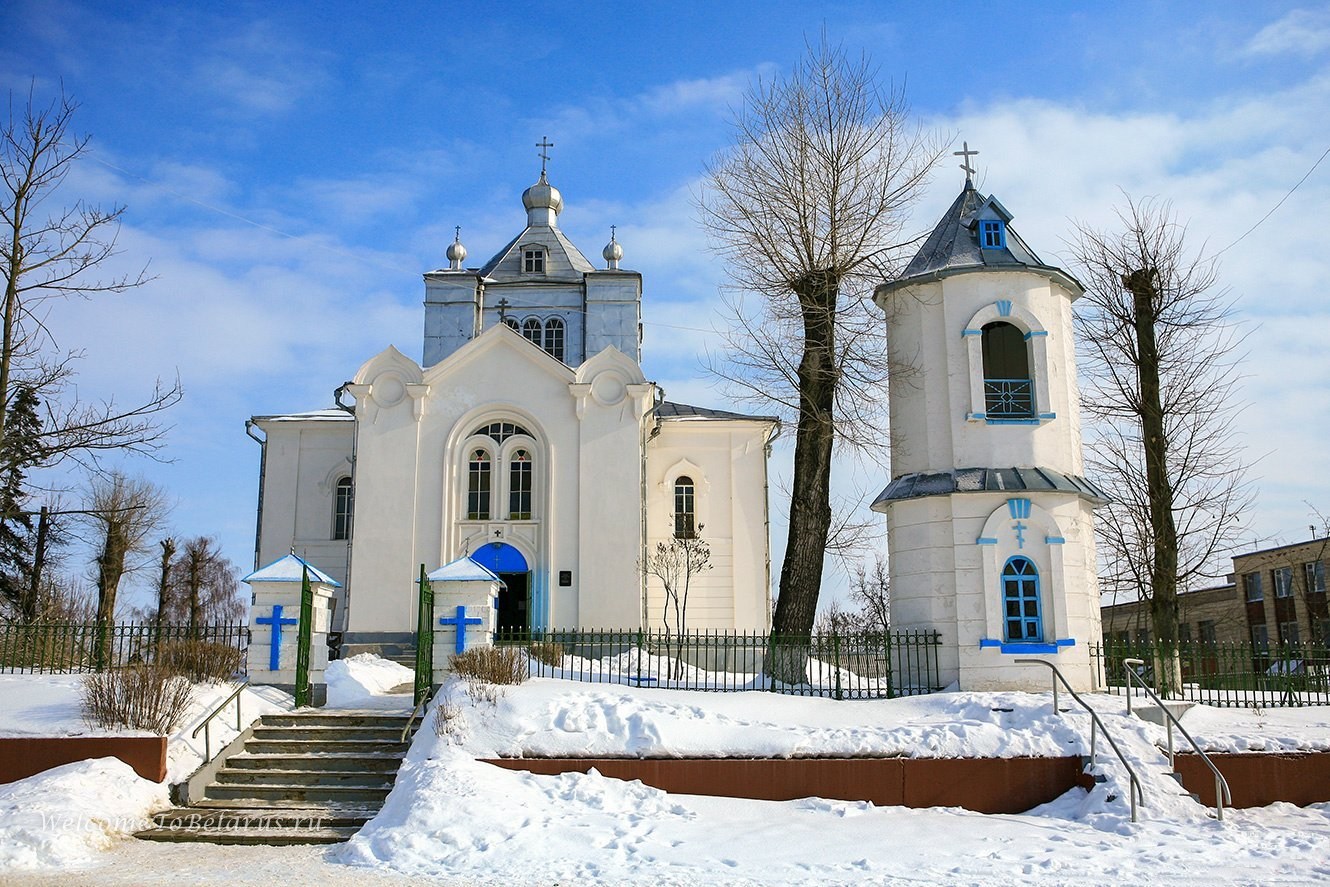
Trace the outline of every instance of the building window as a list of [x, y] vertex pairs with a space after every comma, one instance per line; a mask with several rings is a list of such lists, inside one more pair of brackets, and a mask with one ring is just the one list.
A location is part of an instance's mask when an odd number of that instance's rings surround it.
[[675, 480], [674, 489], [674, 537], [682, 539], [690, 539], [696, 537], [695, 485], [691, 477], [681, 476]]
[[526, 450], [517, 450], [513, 455], [510, 462], [509, 491], [509, 520], [531, 520], [532, 465], [530, 455]]
[[1281, 567], [1273, 570], [1274, 587], [1277, 598], [1285, 598], [1293, 596], [1292, 567]]
[[1303, 569], [1307, 593], [1312, 594], [1324, 594], [1326, 590], [1324, 562], [1319, 561], [1303, 563]]
[[523, 321], [521, 330], [523, 337], [534, 344], [539, 348], [542, 344], [542, 325], [539, 319], [532, 317]]
[[1330, 643], [1330, 618], [1323, 618], [1318, 620], [1314, 624], [1314, 629], [1316, 636], [1313, 641], [1319, 646], [1324, 646]]
[[333, 526], [332, 539], [337, 540], [347, 540], [351, 538], [353, 506], [353, 487], [351, 478], [345, 477], [338, 480], [335, 488]]
[[1260, 574], [1253, 573], [1244, 575], [1243, 580], [1245, 595], [1246, 602], [1257, 602], [1263, 600], [1263, 592]]
[[1178, 630], [1178, 639], [1179, 643], [1188, 645], [1192, 643], [1191, 628], [1190, 623], [1179, 623]]
[[1198, 623], [1199, 636], [1201, 644], [1212, 645], [1217, 644], [1217, 635], [1215, 622], [1212, 620], [1203, 620]]
[[564, 361], [565, 326], [563, 320], [558, 318], [551, 318], [545, 324], [544, 350], [558, 361]]
[[1010, 642], [1042, 641], [1043, 637], [1037, 570], [1033, 562], [1024, 557], [1017, 556], [1009, 559], [1002, 572], [1002, 586], [1005, 612], [1006, 640]]
[[1296, 621], [1279, 622], [1278, 628], [1279, 632], [1279, 640], [1282, 645], [1297, 645], [1300, 641], [1298, 625]]
[[530, 437], [531, 435], [522, 427], [510, 422], [494, 422], [481, 427], [474, 432], [472, 436], [488, 436], [501, 446], [509, 438], [515, 435]]
[[1151, 632], [1149, 628], [1136, 628], [1136, 644], [1142, 646], [1148, 646], [1151, 642]]
[[1020, 329], [1009, 323], [997, 320], [982, 327], [982, 360], [983, 364], [986, 417], [990, 419], [1029, 419], [1035, 416], [1035, 408], [1026, 339]]
[[1000, 249], [1005, 248], [1005, 226], [1001, 220], [982, 220], [979, 224], [980, 245], [982, 249]]
[[483, 449], [475, 449], [472, 454], [469, 463], [469, 472], [467, 516], [469, 520], [486, 520], [490, 519], [491, 463], [490, 455]]
[[515, 332], [520, 332], [520, 328], [516, 319], [511, 317], [505, 317], [502, 322]]
[[1269, 649], [1267, 625], [1261, 624], [1251, 627], [1250, 633], [1253, 647], [1259, 650]]
[[523, 250], [523, 271], [526, 273], [536, 273], [543, 274], [545, 271], [545, 250], [538, 248], [527, 248]]

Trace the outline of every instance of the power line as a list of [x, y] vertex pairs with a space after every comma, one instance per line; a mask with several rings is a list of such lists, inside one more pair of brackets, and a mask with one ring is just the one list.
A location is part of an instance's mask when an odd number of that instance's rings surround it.
[[1245, 232], [1230, 244], [1211, 256], [1213, 260], [1239, 243], [1255, 230], [1280, 208], [1283, 204], [1312, 174], [1326, 157], [1330, 155], [1330, 148], [1327, 148], [1302, 178], [1263, 216]]

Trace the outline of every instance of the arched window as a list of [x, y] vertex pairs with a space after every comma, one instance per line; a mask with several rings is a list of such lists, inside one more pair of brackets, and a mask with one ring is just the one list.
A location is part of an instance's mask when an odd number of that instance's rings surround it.
[[695, 538], [696, 534], [695, 487], [693, 480], [687, 476], [681, 476], [676, 479], [674, 486], [674, 534], [675, 538], [688, 539]]
[[522, 336], [539, 347], [542, 345], [542, 327], [541, 322], [538, 318], [528, 317], [522, 323]]
[[1042, 621], [1037, 568], [1027, 557], [1015, 556], [1008, 560], [1002, 572], [1002, 589], [1004, 604], [1006, 640], [1010, 642], [1039, 641], [1043, 640]]
[[515, 435], [532, 436], [522, 427], [510, 422], [493, 422], [477, 429], [473, 434], [479, 436], [489, 436], [497, 443], [501, 445], [510, 437]]
[[982, 327], [982, 355], [986, 414], [989, 419], [1030, 419], [1036, 414], [1026, 338], [1020, 329], [1008, 322], [996, 321]]
[[518, 449], [511, 457], [509, 469], [509, 520], [531, 520], [532, 464], [530, 454], [525, 449]]
[[557, 360], [563, 361], [565, 352], [564, 343], [565, 326], [563, 320], [558, 318], [551, 318], [545, 324], [544, 350]]
[[343, 477], [337, 481], [335, 490], [332, 540], [348, 540], [351, 535], [353, 506], [353, 489], [351, 477]]
[[503, 320], [504, 324], [514, 331], [516, 332], [520, 332], [520, 328], [517, 320], [511, 317], [505, 317]]
[[468, 493], [467, 516], [468, 520], [486, 520], [490, 518], [491, 474], [491, 459], [488, 452], [479, 448], [474, 450], [469, 461], [468, 472]]

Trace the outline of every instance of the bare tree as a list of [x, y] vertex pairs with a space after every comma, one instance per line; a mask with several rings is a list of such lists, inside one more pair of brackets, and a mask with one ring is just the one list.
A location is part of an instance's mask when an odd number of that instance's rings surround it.
[[88, 139], [69, 130], [78, 105], [63, 95], [46, 106], [35, 103], [31, 93], [18, 108], [11, 92], [8, 117], [0, 126], [0, 195], [0, 273], [4, 276], [5, 293], [0, 312], [0, 444], [5, 438], [10, 407], [20, 392], [27, 390], [39, 400], [44, 412], [36, 438], [36, 465], [52, 465], [68, 458], [94, 468], [103, 453], [131, 451], [155, 456], [162, 447], [162, 431], [156, 416], [181, 398], [180, 383], [157, 384], [147, 402], [128, 407], [111, 400], [98, 403], [82, 402], [69, 390], [79, 352], [58, 352], [46, 327], [48, 309], [53, 299], [121, 292], [147, 282], [144, 272], [98, 279], [95, 271], [116, 253], [116, 239], [124, 207], [106, 210], [79, 202], [56, 208], [48, 207], [73, 166], [87, 151]]
[[872, 285], [888, 275], [897, 257], [906, 216], [943, 147], [910, 121], [902, 89], [881, 89], [868, 59], [853, 60], [822, 39], [784, 79], [758, 82], [746, 95], [743, 109], [735, 116], [735, 145], [710, 165], [698, 204], [703, 222], [739, 295], [732, 297], [727, 353], [711, 365], [742, 397], [764, 405], [797, 424], [788, 535], [773, 630], [787, 636], [807, 636], [813, 627], [832, 522], [830, 470], [835, 441], [858, 445], [883, 442], [881, 398], [886, 389], [882, 323], [867, 297]]
[[852, 579], [850, 600], [859, 606], [860, 622], [863, 630], [876, 633], [886, 634], [890, 629], [889, 609], [890, 591], [890, 582], [888, 566], [881, 554], [877, 554], [871, 567], [861, 563], [857, 565]]
[[210, 537], [200, 536], [185, 541], [180, 557], [172, 568], [172, 584], [179, 592], [176, 597], [176, 606], [180, 612], [173, 621], [187, 623], [191, 631], [196, 631], [201, 625], [238, 620], [243, 611], [243, 604], [238, 596], [237, 568], [221, 552], [215, 540]]
[[1176, 683], [1176, 669], [1168, 665], [1178, 640], [1178, 591], [1198, 579], [1214, 576], [1218, 557], [1237, 543], [1238, 517], [1252, 499], [1235, 422], [1234, 396], [1240, 339], [1231, 321], [1231, 299], [1218, 287], [1214, 263], [1187, 247], [1186, 232], [1167, 202], [1126, 200], [1116, 231], [1104, 232], [1080, 225], [1072, 248], [1086, 292], [1076, 317], [1082, 375], [1082, 403], [1087, 416], [1087, 467], [1113, 498], [1096, 522], [1109, 590], [1130, 598], [1149, 598], [1155, 636], [1164, 661], [1158, 672], [1165, 684]]
[[167, 537], [160, 540], [158, 544], [161, 549], [161, 555], [159, 565], [157, 606], [154, 618], [155, 634], [160, 644], [162, 635], [162, 630], [166, 625], [173, 598], [172, 591], [171, 575], [177, 548], [174, 538]]
[[166, 497], [160, 489], [147, 480], [130, 478], [117, 470], [95, 480], [90, 494], [88, 507], [89, 519], [99, 532], [101, 541], [95, 564], [94, 578], [97, 595], [96, 621], [99, 628], [99, 654], [103, 653], [105, 633], [114, 622], [117, 595], [122, 578], [132, 564], [132, 559], [145, 551], [149, 537], [160, 525], [166, 514]]
[[645, 574], [660, 579], [664, 591], [661, 619], [667, 635], [674, 634], [678, 646], [678, 654], [675, 658], [673, 678], [682, 677], [682, 654], [687, 627], [687, 610], [693, 578], [712, 569], [710, 545], [700, 536], [703, 527], [699, 525], [696, 532], [674, 537], [667, 542], [658, 542], [654, 552], [646, 560], [642, 568]]

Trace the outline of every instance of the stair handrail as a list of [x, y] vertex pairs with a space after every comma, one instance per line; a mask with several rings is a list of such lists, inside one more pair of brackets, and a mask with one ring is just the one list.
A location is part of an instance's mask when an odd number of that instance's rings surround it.
[[204, 764], [208, 763], [211, 759], [210, 725], [213, 719], [232, 701], [236, 700], [236, 729], [238, 733], [242, 730], [241, 719], [241, 706], [238, 700], [239, 695], [249, 683], [250, 677], [246, 675], [239, 683], [233, 692], [229, 695], [209, 713], [205, 719], [192, 731], [191, 738], [197, 738], [200, 731], [204, 731], [205, 737], [205, 753]]
[[412, 711], [407, 723], [402, 732], [400, 741], [404, 743], [415, 721], [417, 715], [430, 700], [435, 692], [432, 686], [426, 693], [425, 697], [413, 707]]
[[1217, 819], [1222, 822], [1225, 803], [1232, 807], [1231, 793], [1227, 781], [1213, 761], [1181, 724], [1179, 719], [1168, 709], [1160, 698], [1133, 666], [1145, 667], [1144, 660], [1137, 658], [1125, 658], [1123, 664], [1128, 683], [1126, 697], [1127, 714], [1132, 714], [1131, 685], [1133, 681], [1152, 699], [1166, 717], [1167, 745], [1167, 752], [1170, 769], [1176, 772], [1173, 736], [1173, 726], [1177, 728], [1214, 775]]
[[1055, 664], [1041, 659], [1015, 659], [1014, 664], [1037, 664], [1046, 666], [1052, 671], [1053, 711], [1060, 716], [1058, 701], [1058, 682], [1060, 681], [1076, 702], [1091, 715], [1092, 721], [1090, 744], [1090, 762], [1093, 767], [1096, 755], [1096, 729], [1101, 730], [1129, 777], [1129, 797], [1132, 823], [1138, 822], [1138, 801], [1143, 804], [1143, 792], [1139, 779], [1098, 714], [1089, 706], [1071, 686]]

